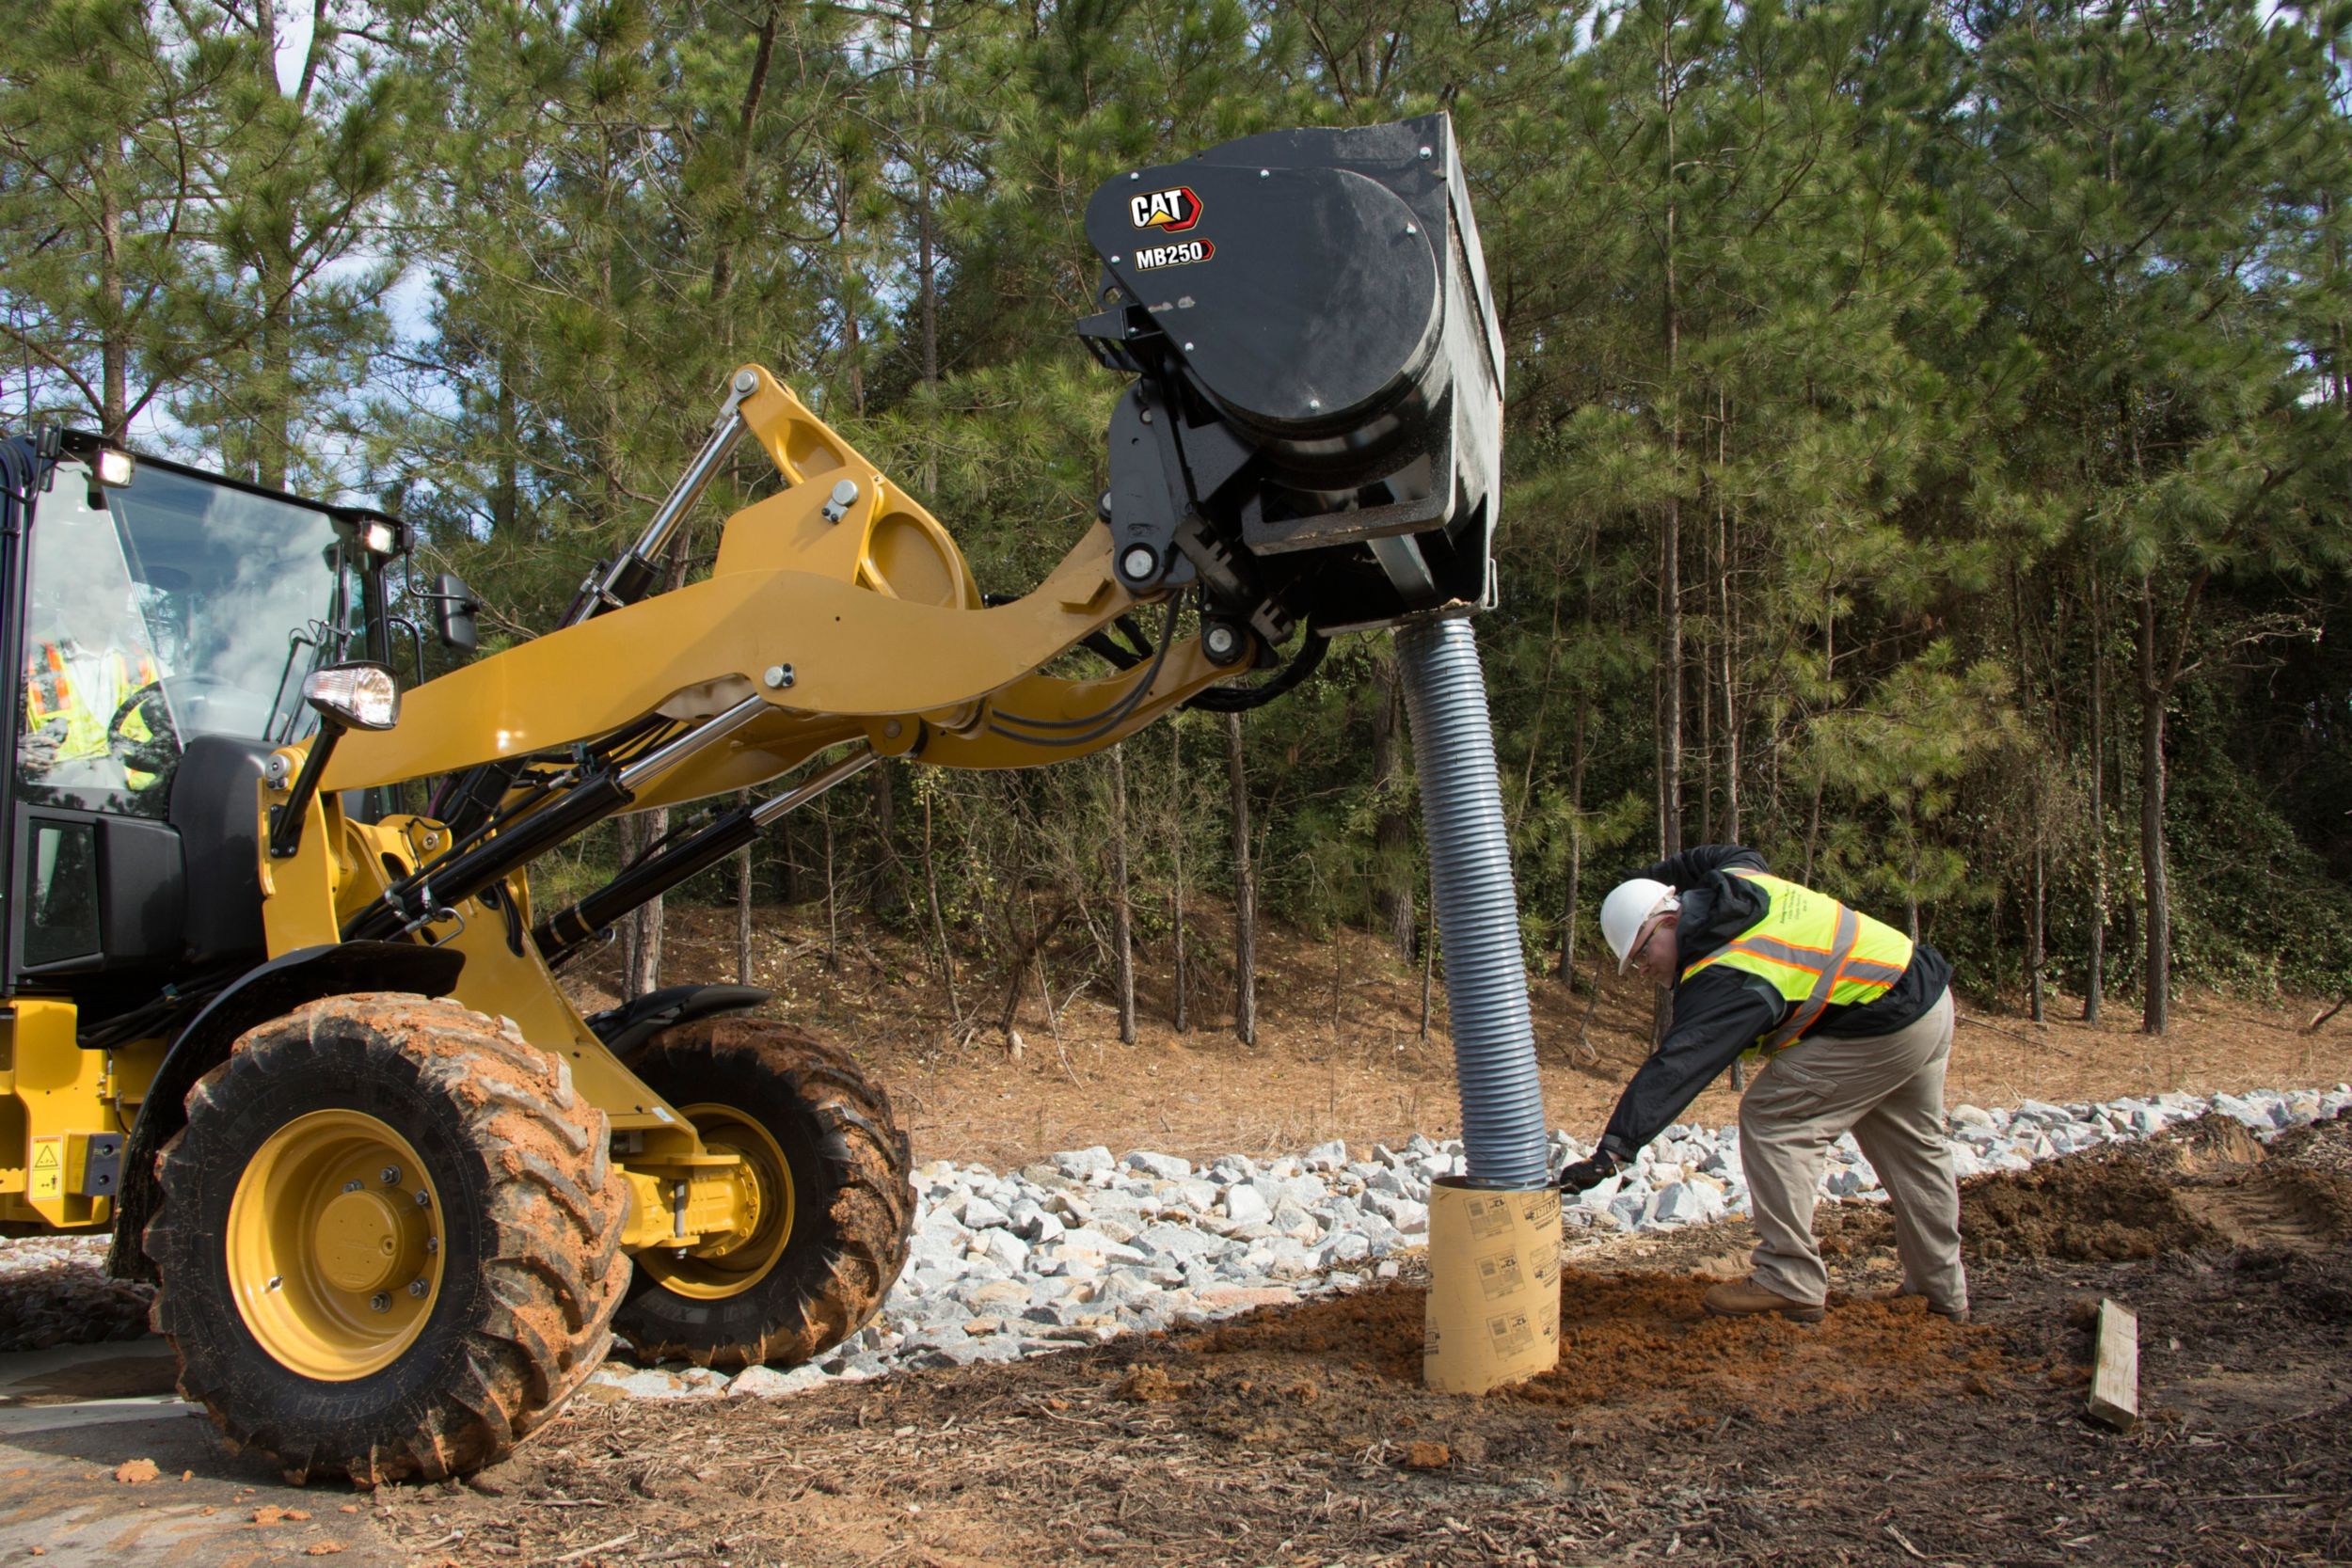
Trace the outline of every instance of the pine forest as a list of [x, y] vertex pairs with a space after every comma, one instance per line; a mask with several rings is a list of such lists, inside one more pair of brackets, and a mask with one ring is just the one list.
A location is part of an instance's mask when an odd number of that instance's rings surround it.
[[[425, 540], [412, 572], [456, 571], [480, 596], [485, 649], [548, 630], [593, 564], [633, 536], [699, 443], [736, 365], [764, 363], [934, 511], [992, 594], [1032, 588], [1093, 518], [1115, 377], [1073, 335], [1097, 283], [1080, 220], [1098, 182], [1255, 131], [1451, 112], [1463, 143], [1508, 360], [1500, 607], [1479, 619], [1531, 972], [1592, 982], [1600, 894], [1665, 850], [1731, 841], [1938, 945], [1970, 995], [2163, 1027], [2182, 987], [2333, 998], [2352, 989], [2352, 11], [2345, 0], [1641, 0], [1563, 8], [1502, 0], [52, 0], [0, 4], [0, 425], [68, 422], [269, 484], [384, 506]], [[1409, 749], [1389, 638], [1343, 636], [1313, 681], [1248, 717], [1194, 710], [1082, 763], [1020, 774], [876, 768], [670, 899], [825, 906], [894, 926], [962, 985], [959, 1011], [993, 1010], [1041, 949], [1078, 955], [1103, 990], [1190, 964], [1202, 1017], [1222, 1023], [1261, 919], [1306, 934], [1373, 930], [1417, 968], [1430, 929]], [[543, 898], [585, 889], [674, 826], [648, 813], [542, 865]], [[779, 482], [739, 458], [667, 562], [675, 582], [709, 570], [721, 518]], [[661, 976], [658, 907], [623, 933], [638, 987]]]

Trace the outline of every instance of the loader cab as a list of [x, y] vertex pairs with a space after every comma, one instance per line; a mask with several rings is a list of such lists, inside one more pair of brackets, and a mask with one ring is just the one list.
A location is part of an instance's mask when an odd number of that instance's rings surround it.
[[164, 460], [132, 457], [82, 435], [12, 440], [8, 525], [0, 587], [13, 684], [11, 764], [0, 791], [7, 814], [8, 928], [0, 942], [7, 991], [70, 996], [86, 1023], [138, 1005], [193, 971], [236, 965], [262, 957], [254, 789], [273, 748], [310, 734], [318, 721], [299, 696], [306, 673], [346, 658], [391, 657], [384, 569], [405, 546], [399, 525], [379, 514], [334, 508]]

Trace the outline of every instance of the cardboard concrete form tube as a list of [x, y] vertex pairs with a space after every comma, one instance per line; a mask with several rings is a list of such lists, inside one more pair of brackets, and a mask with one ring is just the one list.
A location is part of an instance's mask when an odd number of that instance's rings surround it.
[[1439, 1178], [1433, 1185], [1430, 1200], [1429, 1265], [1431, 1277], [1424, 1321], [1424, 1384], [1438, 1391], [1476, 1395], [1549, 1371], [1559, 1362], [1561, 1209], [1558, 1190], [1501, 1191], [1465, 1186], [1458, 1178]]

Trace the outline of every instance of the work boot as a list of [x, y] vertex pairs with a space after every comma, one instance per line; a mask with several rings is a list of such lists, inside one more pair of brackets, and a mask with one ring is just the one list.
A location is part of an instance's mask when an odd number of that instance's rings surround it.
[[[1971, 1321], [1970, 1311], [1965, 1306], [1956, 1307], [1942, 1306], [1929, 1300], [1926, 1307], [1928, 1311], [1955, 1323], [1965, 1324]], [[1876, 1299], [1886, 1302], [1893, 1302], [1923, 1294], [1905, 1287], [1882, 1292]]]
[[1825, 1307], [1790, 1298], [1759, 1286], [1752, 1278], [1711, 1287], [1703, 1296], [1703, 1306], [1709, 1314], [1733, 1317], [1777, 1313], [1798, 1322], [1812, 1323], [1821, 1321]]

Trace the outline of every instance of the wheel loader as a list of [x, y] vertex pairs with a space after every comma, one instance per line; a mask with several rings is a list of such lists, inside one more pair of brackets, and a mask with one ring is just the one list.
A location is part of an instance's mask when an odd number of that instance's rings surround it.
[[[493, 1463], [552, 1416], [623, 1335], [640, 1354], [725, 1367], [808, 1360], [870, 1321], [900, 1270], [913, 1216], [909, 1145], [885, 1095], [849, 1056], [756, 1010], [766, 994], [734, 986], [680, 987], [583, 1018], [552, 975], [644, 901], [746, 846], [770, 822], [871, 766], [1019, 768], [1085, 756], [1184, 705], [1253, 707], [1302, 680], [1335, 632], [1466, 613], [1491, 599], [1502, 388], [1501, 344], [1451, 122], [1439, 115], [1386, 126], [1264, 134], [1107, 182], [1085, 215], [1102, 267], [1083, 341], [1128, 383], [1110, 418], [1100, 517], [1028, 594], [986, 595], [942, 525], [759, 365], [736, 371], [700, 451], [627, 550], [593, 570], [557, 629], [423, 680], [426, 639], [469, 654], [475, 604], [454, 577], [388, 590], [413, 541], [390, 515], [315, 502], [54, 428], [0, 439], [0, 652], [17, 673], [14, 765], [1, 780], [0, 1222], [10, 1234], [111, 1231], [110, 1269], [156, 1285], [152, 1321], [180, 1356], [182, 1388], [236, 1446], [266, 1452], [294, 1478], [440, 1479]], [[568, 908], [534, 907], [532, 863], [618, 814], [718, 800]], [[771, 462], [781, 486], [725, 519], [708, 577], [658, 593], [664, 552], [713, 477], [749, 443]]]

